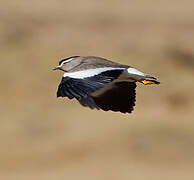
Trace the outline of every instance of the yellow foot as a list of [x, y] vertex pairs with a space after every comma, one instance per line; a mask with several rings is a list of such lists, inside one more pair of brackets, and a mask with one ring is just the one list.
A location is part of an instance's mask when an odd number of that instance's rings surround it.
[[144, 84], [144, 85], [153, 84], [159, 84], [159, 82], [154, 80], [141, 80], [140, 82]]

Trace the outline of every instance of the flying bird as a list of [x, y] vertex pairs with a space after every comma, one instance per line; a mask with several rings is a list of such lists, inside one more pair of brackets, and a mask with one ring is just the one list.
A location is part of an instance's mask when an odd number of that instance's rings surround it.
[[65, 72], [60, 83], [58, 87], [57, 93], [57, 97], [67, 97], [70, 99], [74, 98], [78, 100], [81, 105], [88, 107], [92, 109], [101, 109], [105, 111], [111, 110], [112, 111], [118, 111], [122, 113], [131, 113], [134, 109], [136, 98], [136, 81], [145, 85], [150, 84], [160, 84], [155, 77], [141, 72], [138, 70], [130, 66], [117, 63], [100, 57], [90, 56], [74, 56], [63, 59], [59, 62], [59, 66], [56, 67], [52, 70], [61, 70]]

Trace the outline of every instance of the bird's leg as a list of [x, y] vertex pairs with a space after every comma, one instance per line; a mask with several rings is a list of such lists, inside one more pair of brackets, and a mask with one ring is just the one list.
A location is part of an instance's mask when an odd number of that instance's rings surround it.
[[160, 84], [158, 81], [154, 80], [142, 79], [143, 80], [139, 80], [139, 82], [145, 84], [143, 85], [156, 84]]

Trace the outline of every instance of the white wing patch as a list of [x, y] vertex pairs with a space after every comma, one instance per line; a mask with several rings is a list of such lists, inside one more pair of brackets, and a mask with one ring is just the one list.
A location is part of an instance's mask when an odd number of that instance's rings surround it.
[[147, 75], [134, 68], [128, 68], [127, 71], [129, 74], [133, 74], [141, 76], [145, 76]]
[[80, 71], [67, 73], [64, 74], [63, 77], [69, 77], [77, 79], [82, 79], [94, 76], [106, 71], [117, 70], [123, 70], [126, 68], [120, 68], [106, 67], [107, 68], [103, 68], [89, 69]]

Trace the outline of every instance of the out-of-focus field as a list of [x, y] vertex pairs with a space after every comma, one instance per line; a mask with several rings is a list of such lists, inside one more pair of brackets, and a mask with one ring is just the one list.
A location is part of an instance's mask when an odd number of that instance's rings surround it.
[[[138, 180], [171, 180], [194, 179], [194, 1], [190, 0], [181, 1], [171, 0], [155, 1], [151, 0], [143, 1], [113, 1], [109, 0], [99, 1], [50, 1], [28, 1], [24, 0], [6, 1], [1, 0], [0, 13], [0, 53], [1, 57], [0, 74], [1, 87], [0, 106], [0, 179], [7, 180], [38, 180], [65, 179], [72, 180], [76, 179], [93, 180], [106, 179], [125, 180], [129, 179]], [[137, 101], [134, 114], [123, 114], [110, 112], [94, 111], [82, 107], [74, 100], [56, 98], [56, 89], [61, 79], [62, 72], [52, 72], [52, 68], [57, 64], [60, 58], [67, 57], [74, 55], [94, 55], [104, 57], [124, 64], [128, 64], [160, 78], [161, 86], [144, 86], [140, 84], [137, 89]]]

